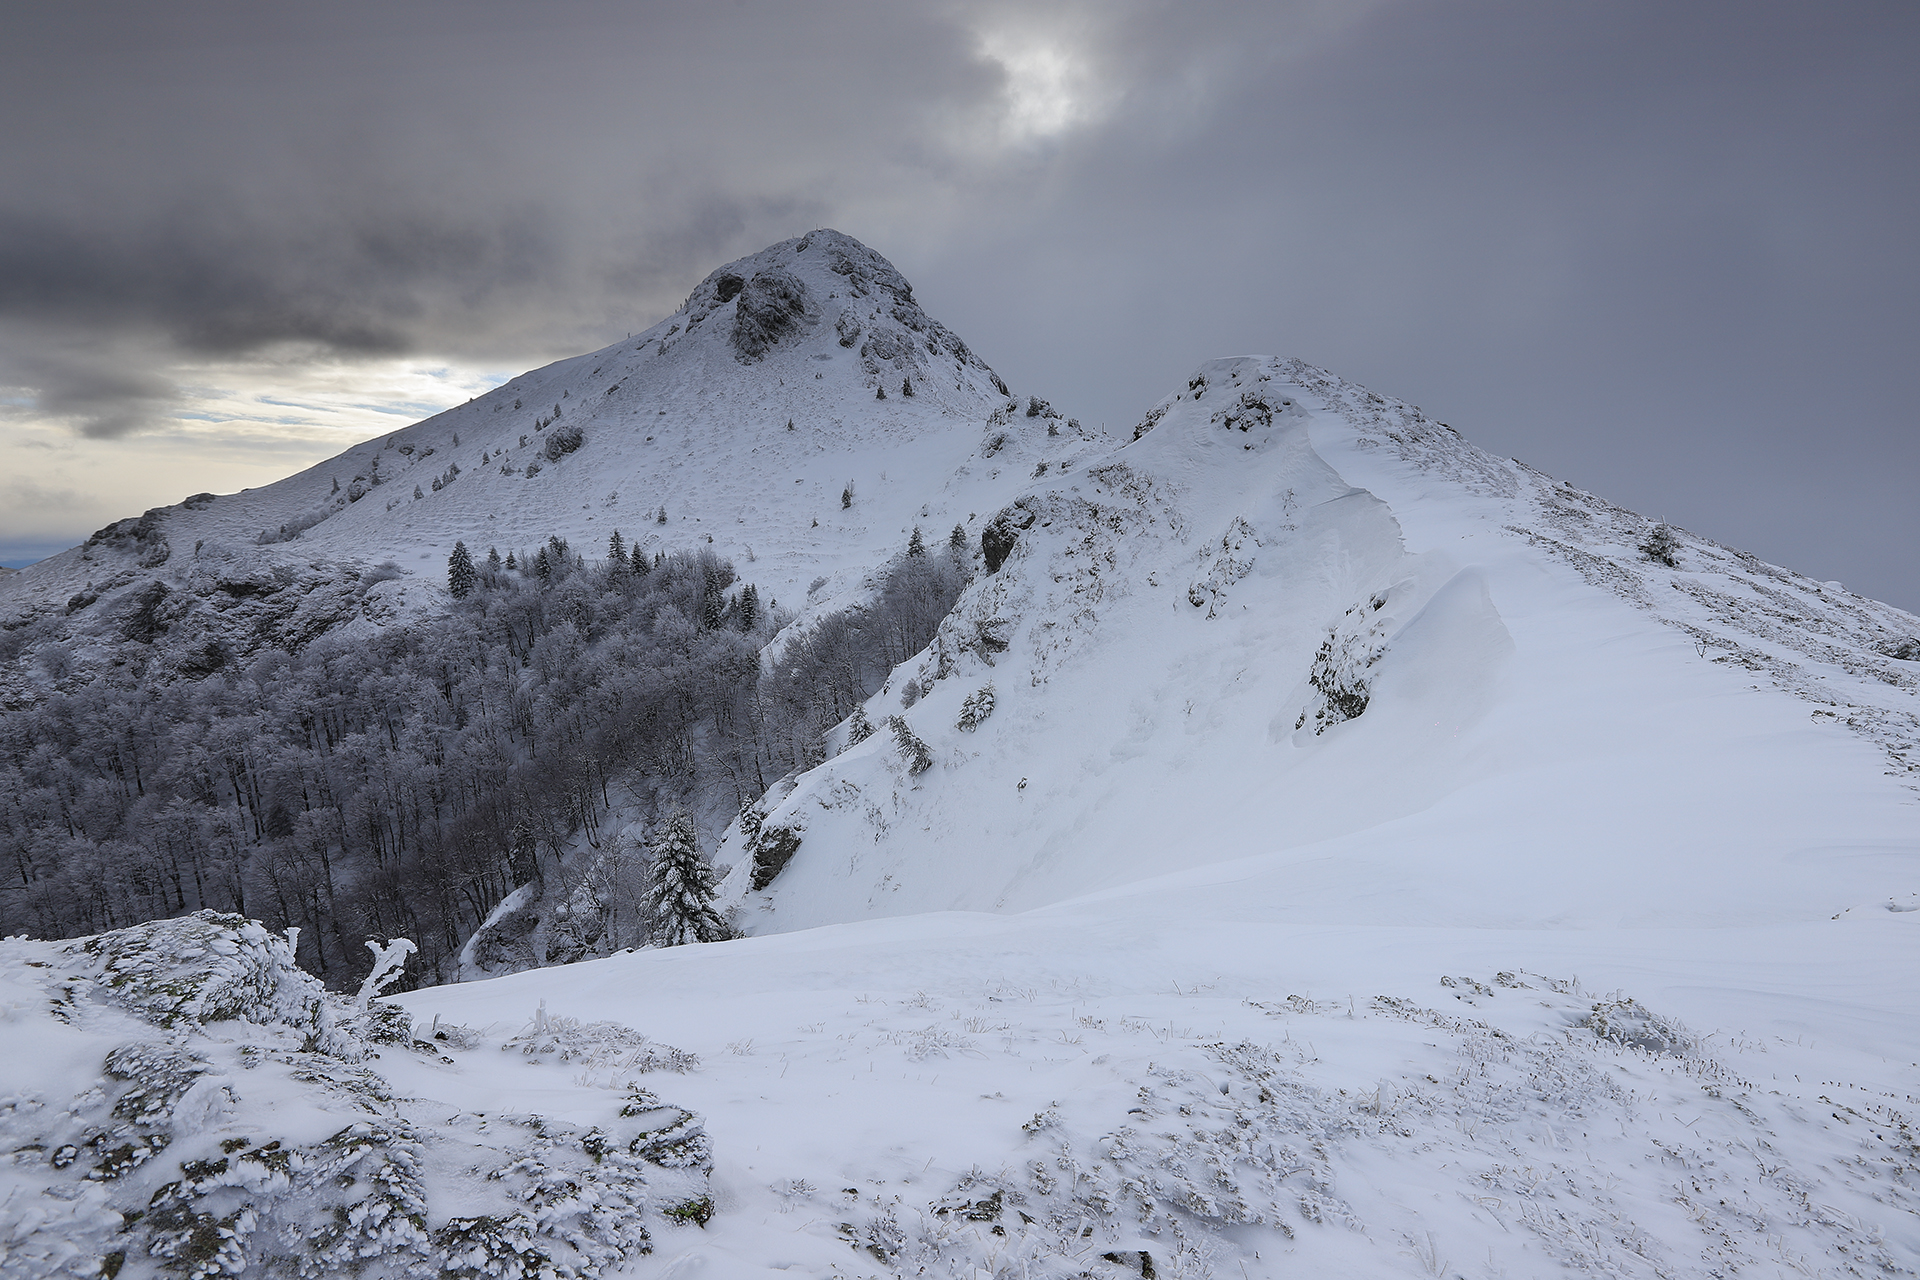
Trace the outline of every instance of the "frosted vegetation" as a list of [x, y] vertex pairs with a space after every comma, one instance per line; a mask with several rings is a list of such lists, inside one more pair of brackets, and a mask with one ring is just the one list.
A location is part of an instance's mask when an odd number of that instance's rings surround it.
[[681, 804], [720, 814], [719, 825], [785, 775], [820, 762], [824, 735], [930, 638], [964, 583], [965, 559], [950, 550], [897, 557], [875, 574], [866, 602], [796, 627], [763, 662], [761, 650], [789, 618], [737, 584], [733, 565], [709, 552], [587, 560], [558, 539], [505, 567], [468, 567], [468, 591], [441, 617], [392, 624], [371, 638], [323, 639], [296, 653], [272, 648], [246, 665], [184, 679], [174, 670], [104, 678], [0, 716], [0, 833], [10, 890], [0, 897], [0, 931], [61, 938], [208, 907], [299, 929], [300, 962], [336, 987], [360, 980], [365, 937], [401, 934], [417, 940], [416, 977], [446, 977], [465, 940], [518, 885], [569, 876], [562, 859], [597, 866], [598, 880], [570, 900], [556, 958], [573, 959], [647, 941], [647, 913], [620, 907], [643, 894], [644, 855], [605, 826], [610, 812], [649, 822]]
[[[535, 1276], [586, 1278], [652, 1249], [653, 1236], [710, 1216], [710, 1147], [699, 1116], [665, 1103], [638, 1082], [648, 1070], [688, 1071], [698, 1060], [619, 1025], [549, 1017], [542, 1006], [520, 1033], [429, 1025], [416, 1040], [410, 1016], [395, 1004], [334, 996], [293, 964], [294, 941], [237, 916], [203, 912], [59, 945], [11, 938], [0, 945], [10, 1030], [0, 1128], [15, 1186], [0, 1202], [0, 1261], [9, 1276], [208, 1277], [246, 1274], [292, 1277]], [[602, 1074], [591, 1121], [518, 1113], [475, 1114], [403, 1097], [372, 1063], [384, 1058], [444, 1073], [491, 1048], [525, 1075], [544, 1076], [560, 1061]], [[21, 1177], [42, 1184], [37, 1195], [18, 1191]], [[381, 958], [397, 960], [406, 950], [399, 939]]]

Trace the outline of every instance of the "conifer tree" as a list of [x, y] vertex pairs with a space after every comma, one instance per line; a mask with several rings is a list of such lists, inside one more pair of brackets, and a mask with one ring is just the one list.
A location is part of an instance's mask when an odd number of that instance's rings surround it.
[[510, 550], [506, 558], [505, 564], [505, 568], [512, 571], [518, 571], [518, 566], [514, 552]]
[[920, 526], [913, 526], [907, 548], [907, 555], [915, 557], [924, 556], [926, 548]]
[[633, 572], [637, 576], [644, 576], [650, 572], [650, 564], [641, 546], [637, 543], [632, 545], [631, 552], [631, 563]]
[[963, 555], [967, 552], [968, 539], [962, 524], [956, 523], [950, 535], [948, 544], [951, 552], [957, 556]]
[[849, 723], [848, 746], [856, 745], [871, 736], [876, 730], [866, 713], [864, 704], [856, 706]]
[[757, 589], [753, 584], [749, 583], [743, 587], [737, 603], [736, 619], [742, 633], [751, 633], [761, 615], [761, 609]]
[[698, 854], [692, 821], [685, 813], [675, 812], [654, 842], [644, 901], [654, 941], [669, 946], [719, 941], [728, 937], [728, 929], [712, 905], [719, 887], [714, 871]]
[[476, 578], [476, 569], [470, 554], [463, 541], [457, 541], [448, 563], [448, 582], [450, 593], [457, 599], [463, 599], [472, 591]]
[[934, 762], [931, 752], [926, 743], [913, 732], [902, 716], [894, 715], [889, 717], [887, 722], [893, 736], [897, 750], [907, 766], [909, 775], [916, 775], [930, 769]]
[[611, 534], [609, 540], [609, 559], [617, 565], [624, 565], [627, 558], [627, 554], [624, 542], [620, 533], [616, 528]]
[[496, 547], [490, 547], [487, 562], [487, 567], [490, 572], [498, 572], [502, 567], [501, 557]]

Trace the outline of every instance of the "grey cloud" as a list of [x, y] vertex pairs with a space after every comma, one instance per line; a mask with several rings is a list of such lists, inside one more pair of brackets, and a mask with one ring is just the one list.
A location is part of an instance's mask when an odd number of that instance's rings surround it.
[[34, 392], [39, 413], [70, 425], [78, 435], [93, 439], [114, 439], [154, 424], [179, 399], [175, 384], [152, 367], [150, 354], [116, 344], [63, 343], [45, 331], [28, 334], [15, 325], [0, 329], [0, 348], [9, 353], [0, 369], [6, 380]]
[[8, 501], [23, 507], [45, 510], [62, 510], [76, 503], [78, 496], [74, 490], [66, 488], [48, 488], [29, 478], [16, 478], [6, 483], [5, 490]]
[[[135, 384], [118, 400], [87, 369], [157, 375], [182, 353], [232, 354], [293, 340], [336, 355], [412, 351], [529, 362], [607, 341], [664, 315], [715, 264], [818, 225], [836, 225], [894, 258], [933, 310], [1015, 383], [1117, 426], [1131, 421], [1201, 358], [1253, 350], [1303, 356], [1423, 404], [1485, 444], [1691, 528], [1907, 604], [1920, 604], [1920, 568], [1900, 550], [1920, 540], [1916, 250], [1919, 12], [1909, 5], [1412, 3], [780, 4], [342, 4], [37, 6], [17, 16], [0, 51], [0, 117], [27, 123], [0, 138], [0, 315], [13, 317], [0, 383], [37, 359], [46, 393], [96, 432], [124, 430], [163, 402]], [[1063, 86], [1084, 96], [1068, 127], [1011, 136], [1009, 105], [1045, 91], [1046, 58], [995, 62], [982, 37], [1065, 60]], [[73, 385], [52, 379], [50, 351], [89, 334], [104, 358], [66, 359]]]

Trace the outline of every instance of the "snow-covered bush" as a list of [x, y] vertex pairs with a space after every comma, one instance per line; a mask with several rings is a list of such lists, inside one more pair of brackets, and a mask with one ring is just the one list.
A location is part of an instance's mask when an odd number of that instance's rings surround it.
[[563, 456], [579, 449], [583, 442], [583, 434], [579, 426], [569, 423], [557, 428], [546, 436], [543, 451], [549, 461], [556, 461]]
[[1678, 553], [1681, 543], [1674, 530], [1665, 523], [1656, 524], [1639, 546], [1640, 552], [1650, 560], [1671, 567], [1678, 567]]
[[849, 720], [848, 746], [856, 745], [869, 737], [875, 732], [875, 728], [867, 716], [864, 704], [856, 707]]
[[1308, 683], [1315, 692], [1318, 705], [1302, 710], [1294, 728], [1302, 728], [1311, 718], [1316, 736], [1337, 724], [1360, 717], [1371, 703], [1371, 670], [1385, 652], [1381, 623], [1371, 617], [1385, 605], [1384, 597], [1376, 596], [1365, 605], [1352, 607], [1340, 623], [1331, 628], [1316, 655], [1308, 676]]

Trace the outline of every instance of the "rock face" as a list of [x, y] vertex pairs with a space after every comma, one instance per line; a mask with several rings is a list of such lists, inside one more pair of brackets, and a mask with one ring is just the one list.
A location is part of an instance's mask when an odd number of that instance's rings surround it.
[[755, 274], [739, 294], [732, 336], [733, 345], [743, 363], [751, 363], [763, 357], [769, 348], [782, 338], [795, 336], [809, 325], [814, 309], [805, 283], [787, 271], [771, 268]]

